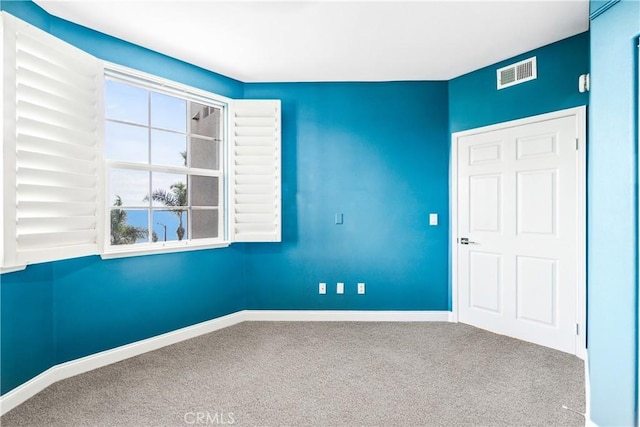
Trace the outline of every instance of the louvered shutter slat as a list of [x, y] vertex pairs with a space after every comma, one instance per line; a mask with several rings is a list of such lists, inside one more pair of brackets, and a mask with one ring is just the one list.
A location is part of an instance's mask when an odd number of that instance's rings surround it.
[[[36, 185], [48, 187], [75, 188], [84, 188], [94, 190], [97, 184], [97, 176], [94, 174], [82, 174], [65, 171], [62, 172], [24, 167], [17, 168], [17, 181], [18, 185], [25, 184]], [[21, 159], [19, 155], [17, 159]]]
[[[256, 223], [247, 222], [243, 223], [240, 223], [242, 231], [245, 235], [252, 236], [260, 236], [273, 234], [277, 232], [277, 228], [276, 224], [270, 223]], [[258, 240], [255, 238], [252, 240], [245, 240], [249, 242], [270, 241], [268, 240]], [[239, 241], [244, 241], [242, 240], [236, 240]]]
[[23, 236], [28, 235], [48, 233], [53, 233], [65, 231], [79, 231], [91, 229], [96, 227], [96, 220], [95, 216], [71, 216], [67, 217], [57, 216], [51, 217], [21, 217], [18, 221], [20, 227], [23, 233]]
[[273, 156], [259, 156], [245, 155], [241, 155], [237, 157], [237, 165], [250, 165], [265, 166], [269, 166], [273, 168]]
[[45, 185], [23, 184], [16, 185], [19, 196], [17, 199], [17, 204], [23, 202], [59, 202], [64, 203], [87, 202], [97, 203], [97, 199], [94, 188], [84, 188], [58, 187]]
[[280, 173], [281, 163], [280, 152], [281, 148], [280, 125], [280, 100], [242, 100], [234, 102], [232, 117], [233, 148], [232, 153], [232, 190], [231, 211], [233, 240], [239, 242], [281, 242], [281, 178]]
[[271, 156], [271, 157], [275, 155], [275, 149], [271, 146], [237, 146], [235, 149], [235, 154], [240, 156], [244, 155], [265, 156]]
[[274, 176], [276, 171], [275, 167], [269, 166], [242, 165], [236, 165], [235, 171], [237, 176], [256, 176], [260, 175], [265, 176]]
[[241, 194], [236, 194], [234, 198], [236, 203], [235, 204], [235, 210], [238, 210], [242, 206], [254, 204], [267, 204], [272, 203], [276, 204], [276, 201], [273, 196], [269, 194], [265, 195], [259, 195], [249, 194], [245, 195]]
[[[60, 158], [66, 158], [72, 161], [86, 161], [95, 167], [97, 151], [90, 147], [85, 147], [81, 145], [65, 143], [58, 140], [35, 136], [21, 134], [17, 136], [17, 147], [26, 151], [59, 157]], [[50, 138], [54, 137], [50, 134]]]
[[30, 151], [18, 149], [17, 154], [20, 164], [25, 167], [53, 171], [65, 172], [74, 169], [78, 174], [91, 176], [95, 179], [96, 175], [95, 160], [91, 161], [86, 161], [73, 158], [58, 156], [31, 150]]
[[258, 203], [252, 204], [246, 203], [242, 204], [238, 204], [236, 208], [236, 212], [241, 214], [250, 213], [259, 213], [270, 214], [275, 207], [275, 203], [272, 205], [267, 202], [262, 204]]
[[18, 116], [16, 120], [16, 132], [18, 140], [23, 135], [55, 140], [82, 147], [83, 146], [90, 148], [95, 153], [95, 141], [93, 132], [84, 132], [77, 129], [66, 128], [57, 124], [53, 124], [40, 121], [34, 117], [30, 117]]
[[[21, 251], [37, 253], [42, 252], [45, 248], [54, 251], [65, 248], [70, 250], [69, 246], [78, 246], [87, 249], [94, 245], [85, 243], [91, 240], [95, 234], [90, 230], [84, 230], [70, 231], [56, 230], [55, 232], [45, 233], [36, 233], [32, 234], [24, 233], [18, 236], [18, 245]], [[73, 255], [77, 257], [79, 255]]]
[[44, 201], [40, 200], [35, 202], [27, 201], [21, 201], [17, 206], [18, 216], [22, 218], [33, 218], [37, 217], [41, 218], [91, 216], [96, 217], [96, 205], [94, 201], [86, 202], [66, 202]]
[[235, 135], [235, 143], [236, 147], [273, 147], [273, 137], [248, 136], [241, 136]]
[[[268, 195], [272, 195], [274, 190], [273, 185], [236, 185], [236, 194], [254, 195], [261, 195], [259, 194]], [[273, 199], [275, 203], [275, 196]]]
[[[238, 185], [264, 185], [265, 179], [263, 175], [244, 175], [240, 176], [235, 176], [235, 183]], [[277, 178], [275, 173], [266, 179], [274, 180]]]
[[102, 68], [99, 60], [52, 36], [3, 12], [3, 76], [5, 83], [3, 102], [4, 116], [16, 119], [3, 125], [4, 163], [3, 267], [8, 267], [81, 256], [98, 253], [98, 226], [101, 215], [99, 206], [101, 131]]

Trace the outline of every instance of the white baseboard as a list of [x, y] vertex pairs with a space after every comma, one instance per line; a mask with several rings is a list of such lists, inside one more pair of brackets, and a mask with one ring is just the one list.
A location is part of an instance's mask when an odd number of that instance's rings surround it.
[[585, 427], [598, 427], [596, 423], [591, 419], [590, 410], [591, 403], [590, 396], [590, 375], [588, 355], [585, 351], [584, 363], [585, 371]]
[[340, 310], [247, 310], [245, 313], [245, 321], [338, 321], [347, 322], [351, 321], [360, 322], [414, 322], [437, 321], [447, 322], [451, 321], [451, 312], [445, 311], [390, 311]]
[[167, 333], [54, 366], [0, 397], [0, 417], [54, 383], [67, 378], [173, 344], [221, 329], [246, 321], [403, 321], [407, 322], [422, 321], [450, 321], [451, 312], [443, 311], [349, 311], [329, 310], [325, 311], [289, 310], [275, 311], [269, 310], [241, 311]]
[[0, 397], [0, 416], [6, 413], [54, 383], [61, 380], [151, 351], [192, 338], [240, 323], [244, 320], [244, 311], [235, 313], [174, 331], [101, 352], [54, 366]]

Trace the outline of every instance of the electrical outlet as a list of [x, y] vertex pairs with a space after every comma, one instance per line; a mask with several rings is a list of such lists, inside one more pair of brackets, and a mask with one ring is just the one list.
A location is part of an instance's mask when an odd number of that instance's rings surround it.
[[360, 294], [365, 294], [365, 283], [363, 282], [359, 282], [357, 286], [357, 293]]
[[319, 283], [319, 294], [326, 294], [326, 283]]
[[343, 282], [339, 282], [337, 283], [336, 292], [338, 294], [343, 294], [344, 292], [344, 284]]

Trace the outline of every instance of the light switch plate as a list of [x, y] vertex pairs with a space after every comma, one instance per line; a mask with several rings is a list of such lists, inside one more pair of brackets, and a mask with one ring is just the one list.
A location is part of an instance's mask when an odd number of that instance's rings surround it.
[[430, 213], [429, 216], [429, 225], [433, 226], [438, 225], [438, 214], [436, 213]]
[[326, 283], [319, 283], [319, 294], [326, 294]]

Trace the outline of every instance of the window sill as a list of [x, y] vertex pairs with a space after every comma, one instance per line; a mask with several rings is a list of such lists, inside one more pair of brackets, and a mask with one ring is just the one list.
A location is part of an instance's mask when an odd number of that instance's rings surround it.
[[231, 242], [227, 241], [215, 241], [217, 242], [203, 243], [191, 243], [187, 244], [183, 243], [179, 244], [162, 244], [144, 247], [144, 248], [129, 246], [123, 247], [119, 247], [116, 249], [111, 249], [107, 252], [105, 252], [100, 255], [102, 259], [109, 259], [129, 257], [182, 252], [200, 250], [220, 248], [228, 247]]

